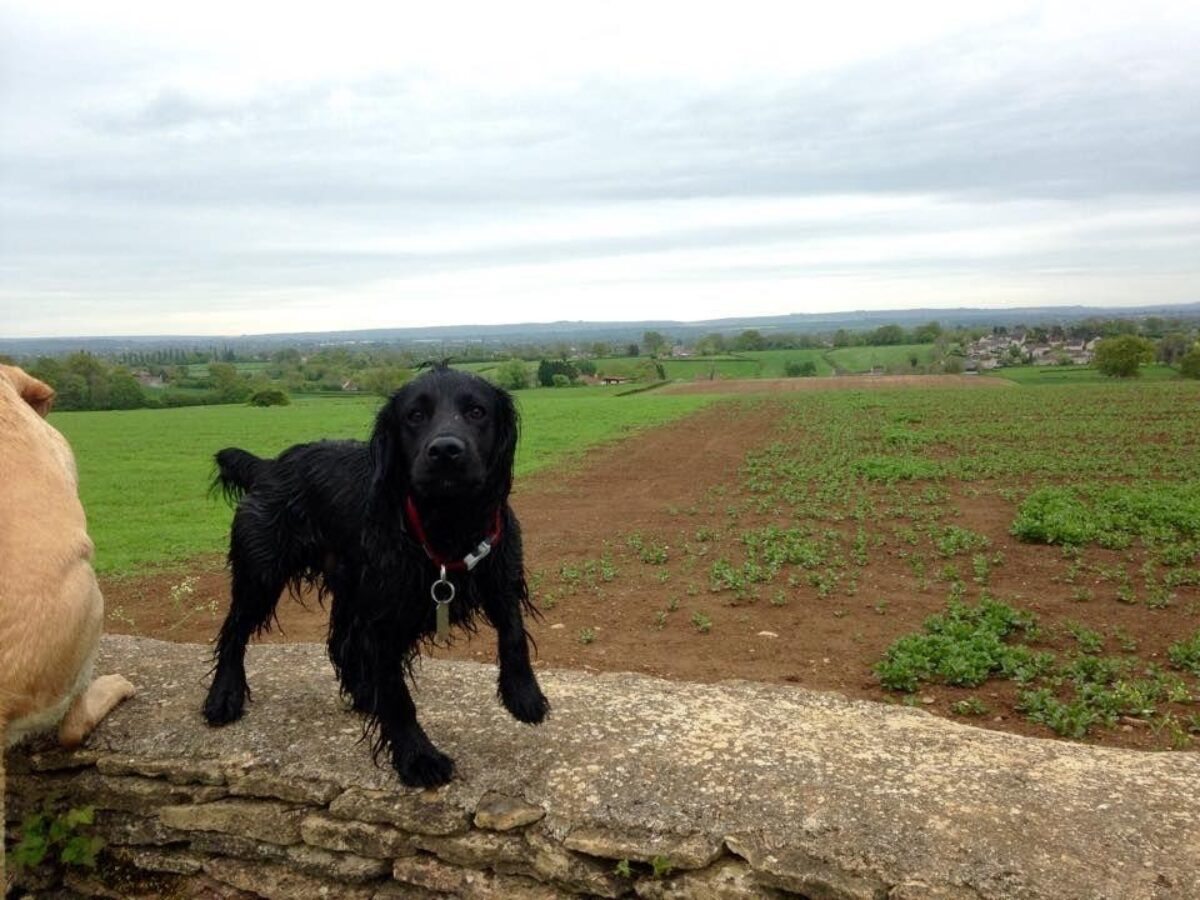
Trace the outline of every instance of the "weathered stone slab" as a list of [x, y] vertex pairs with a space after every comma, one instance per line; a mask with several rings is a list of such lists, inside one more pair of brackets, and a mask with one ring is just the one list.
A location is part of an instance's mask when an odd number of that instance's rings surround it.
[[277, 844], [262, 842], [251, 838], [218, 832], [202, 831], [188, 832], [190, 839], [190, 846], [194, 851], [210, 856], [226, 856], [249, 860], [280, 861], [285, 860], [287, 847]]
[[727, 841], [730, 850], [749, 862], [760, 884], [801, 894], [813, 900], [885, 900], [888, 893], [888, 886], [867, 874], [858, 874], [848, 867], [841, 867], [789, 848], [773, 849], [759, 839], [749, 836], [730, 836]]
[[136, 847], [116, 847], [108, 851], [112, 858], [146, 871], [186, 875], [195, 874], [202, 870], [204, 859], [199, 855], [187, 851], [151, 849]]
[[477, 871], [457, 867], [427, 856], [420, 855], [397, 860], [393, 868], [393, 878], [404, 885], [423, 889], [439, 896], [461, 898], [465, 900], [558, 900], [566, 895], [557, 889], [523, 877]]
[[59, 887], [34, 894], [37, 900], [78, 900], [82, 898], [102, 898], [106, 900], [158, 900], [173, 893], [182, 876], [164, 873], [150, 873], [145, 876], [146, 883], [134, 885], [123, 885], [119, 888], [113, 888], [107, 885], [98, 870], [78, 869], [70, 868], [64, 874]]
[[597, 895], [603, 897], [618, 897], [632, 890], [627, 881], [616, 875], [611, 864], [605, 864], [565, 849], [555, 840], [542, 832], [536, 830], [525, 833], [525, 838], [531, 849], [530, 864], [540, 879], [550, 881], [571, 891]]
[[643, 878], [636, 882], [635, 889], [638, 897], [648, 900], [780, 900], [795, 895], [763, 886], [756, 880], [754, 872], [749, 865], [740, 861], [724, 860], [708, 868], [697, 871], [688, 871], [666, 878]]
[[152, 778], [164, 778], [170, 783], [179, 785], [194, 784], [216, 786], [225, 784], [225, 774], [221, 765], [215, 762], [201, 761], [195, 762], [184, 759], [144, 759], [122, 754], [103, 754], [96, 760], [96, 768], [101, 774], [111, 776], [137, 775]]
[[220, 881], [269, 900], [364, 900], [370, 900], [374, 892], [374, 887], [352, 885], [302, 874], [281, 865], [233, 859], [215, 858], [205, 862], [204, 870], [206, 874]]
[[286, 851], [287, 860], [303, 871], [326, 879], [356, 883], [377, 879], [389, 873], [391, 869], [390, 863], [384, 860], [359, 856], [351, 853], [337, 853], [301, 844], [288, 847]]
[[469, 826], [468, 816], [465, 810], [449, 802], [437, 791], [416, 791], [394, 792], [365, 790], [352, 788], [345, 791], [330, 804], [329, 811], [335, 817], [360, 821], [389, 824], [409, 832], [421, 834], [451, 834], [465, 832]]
[[411, 884], [402, 883], [394, 880], [378, 888], [372, 896], [372, 900], [447, 900], [448, 895]]
[[545, 809], [520, 799], [506, 796], [496, 792], [489, 792], [483, 796], [477, 805], [473, 821], [476, 827], [497, 831], [508, 831], [538, 822], [545, 816]]
[[207, 786], [175, 785], [155, 779], [135, 777], [109, 777], [86, 771], [75, 782], [72, 789], [81, 792], [96, 808], [114, 809], [137, 813], [149, 813], [167, 803], [206, 803], [226, 796], [227, 792], [223, 787]]
[[908, 881], [891, 888], [888, 895], [888, 900], [978, 900], [980, 895], [975, 891], [969, 888], [950, 886], [936, 886], [918, 881]]
[[662, 859], [674, 869], [703, 869], [723, 853], [724, 843], [720, 837], [698, 834], [685, 835], [655, 834], [635, 830], [619, 831], [591, 826], [584, 826], [572, 830], [563, 841], [564, 847], [593, 856], [617, 860], [625, 859], [646, 862]]
[[200, 831], [217, 832], [251, 839], [256, 841], [286, 846], [301, 842], [300, 823], [308, 812], [287, 805], [265, 801], [224, 800], [211, 803], [186, 806], [167, 806], [159, 810], [159, 819], [168, 827], [183, 831]]
[[528, 844], [520, 834], [510, 834], [482, 831], [474, 831], [465, 834], [450, 836], [432, 836], [422, 835], [414, 837], [414, 843], [417, 848], [433, 853], [441, 860], [459, 866], [482, 869], [493, 868], [503, 872], [526, 871], [531, 853]]
[[81, 769], [94, 766], [101, 755], [95, 751], [82, 748], [68, 750], [52, 745], [28, 754], [25, 758], [25, 771], [38, 772], [52, 772]]
[[230, 795], [280, 799], [291, 803], [324, 806], [341, 793], [341, 788], [332, 783], [302, 778], [288, 778], [264, 771], [252, 771], [230, 780], [229, 789]]
[[192, 835], [166, 827], [156, 816], [140, 815], [113, 810], [98, 810], [95, 815], [95, 830], [109, 845], [148, 846], [159, 846], [189, 842]]
[[412, 836], [389, 826], [337, 819], [317, 814], [306, 817], [301, 823], [301, 834], [305, 843], [315, 847], [342, 852], [351, 852], [363, 856], [381, 859], [388, 859], [410, 855], [415, 852]]
[[58, 772], [41, 775], [30, 774], [8, 778], [8, 797], [12, 808], [9, 813], [38, 808], [45, 797], [69, 795], [77, 805], [89, 804], [100, 810], [115, 810], [144, 815], [154, 814], [160, 806], [207, 802], [227, 796], [225, 787], [185, 785], [175, 785], [163, 780], [138, 776], [113, 777], [101, 775], [93, 768], [66, 775]]

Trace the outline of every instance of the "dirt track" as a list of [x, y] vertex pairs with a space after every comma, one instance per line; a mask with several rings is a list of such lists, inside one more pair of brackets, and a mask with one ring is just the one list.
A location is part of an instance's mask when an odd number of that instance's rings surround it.
[[895, 388], [993, 388], [1014, 387], [1012, 383], [1003, 379], [961, 375], [851, 375], [837, 376], [767, 379], [715, 380], [701, 380], [664, 386], [660, 390], [671, 393], [770, 394], [805, 391]]

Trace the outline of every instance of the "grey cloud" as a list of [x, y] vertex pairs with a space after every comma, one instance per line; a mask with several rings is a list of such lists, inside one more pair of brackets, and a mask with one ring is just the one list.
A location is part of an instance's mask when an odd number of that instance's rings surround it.
[[[853, 191], [971, 193], [1010, 196], [1098, 196], [1200, 189], [1200, 124], [1196, 84], [1173, 82], [1142, 88], [1131, 78], [1099, 72], [1064, 74], [1052, 66], [999, 76], [964, 88], [949, 83], [944, 68], [977, 50], [970, 43], [917, 66], [908, 58], [857, 67], [815, 84], [755, 84], [706, 93], [684, 85], [587, 83], [570, 92], [544, 91], [507, 104], [479, 97], [457, 97], [438, 109], [414, 98], [403, 79], [304, 88], [223, 107], [168, 89], [139, 109], [95, 122], [100, 142], [113, 133], [140, 135], [154, 142], [155, 158], [74, 168], [61, 188], [112, 197], [134, 195], [139, 202], [309, 205], [551, 203], [700, 196], [791, 195]], [[349, 122], [340, 121], [331, 103], [339, 91], [351, 97]]]
[[[289, 86], [230, 103], [165, 83], [61, 107], [43, 135], [32, 116], [19, 142], [0, 142], [0, 266], [29, 292], [50, 291], [56, 282], [113, 290], [170, 290], [172, 284], [205, 282], [231, 292], [243, 286], [355, 283], [380, 277], [701, 249], [714, 251], [709, 277], [720, 275], [718, 251], [815, 237], [909, 235], [946, 226], [944, 221], [847, 219], [833, 224], [794, 223], [699, 229], [682, 220], [655, 234], [588, 240], [540, 238], [439, 254], [356, 252], [341, 246], [312, 252], [323, 230], [348, 222], [377, 237], [419, 233], [423, 227], [481, 220], [500, 222], [540, 209], [565, 214], [578, 205], [639, 204], [671, 199], [797, 197], [850, 193], [925, 194], [973, 203], [983, 219], [1011, 199], [1044, 198], [1091, 204], [1146, 198], [1186, 205], [1200, 190], [1200, 61], [1177, 54], [1166, 58], [1135, 46], [1089, 54], [1069, 48], [1010, 50], [1002, 34], [968, 36], [800, 80], [748, 80], [711, 89], [688, 81], [640, 82], [598, 77], [501, 96], [419, 84], [420, 73], [404, 71], [370, 79]], [[1086, 247], [1048, 248], [1002, 263], [1014, 272], [1080, 266], [1182, 269], [1198, 245], [1188, 226], [1118, 226]], [[948, 253], [944, 259], [915, 260], [909, 268], [988, 271], [1002, 265], [986, 257]], [[731, 265], [724, 273], [791, 274], [827, 268]], [[858, 271], [904, 270], [904, 263], [856, 263]], [[79, 71], [95, 72], [102, 61], [81, 59]], [[70, 78], [55, 75], [56, 103]]]

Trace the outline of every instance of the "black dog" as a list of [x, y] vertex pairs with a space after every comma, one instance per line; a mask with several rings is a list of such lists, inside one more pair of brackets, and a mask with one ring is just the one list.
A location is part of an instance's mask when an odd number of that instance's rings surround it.
[[418, 722], [406, 681], [420, 643], [454, 624], [472, 629], [480, 611], [498, 632], [500, 700], [516, 719], [539, 724], [550, 709], [531, 668], [521, 608], [530, 609], [518, 521], [508, 505], [518, 420], [511, 396], [479, 377], [438, 365], [397, 391], [379, 413], [369, 446], [357, 441], [327, 441], [297, 445], [270, 461], [233, 448], [218, 452], [216, 485], [238, 501], [231, 534], [232, 603], [217, 643], [215, 673], [203, 710], [210, 725], [238, 720], [249, 692], [244, 671], [245, 648], [250, 636], [269, 628], [281, 591], [308, 583], [332, 598], [328, 648], [344, 694], [368, 717], [367, 728], [375, 734], [375, 756], [386, 751], [404, 784], [430, 787], [450, 780], [454, 762], [431, 743]]

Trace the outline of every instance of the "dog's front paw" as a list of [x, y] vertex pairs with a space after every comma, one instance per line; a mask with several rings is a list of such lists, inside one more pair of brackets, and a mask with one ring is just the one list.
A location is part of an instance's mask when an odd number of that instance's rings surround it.
[[530, 724], [540, 724], [550, 712], [550, 704], [535, 681], [531, 681], [514, 686], [502, 684], [500, 691], [502, 702], [513, 717], [522, 722]]
[[422, 747], [393, 752], [393, 764], [402, 782], [411, 787], [426, 788], [439, 786], [450, 782], [454, 769], [454, 761], [430, 743]]
[[205, 718], [210, 725], [218, 726], [234, 722], [242, 716], [244, 710], [245, 690], [237, 687], [222, 686], [215, 683], [210, 689], [203, 707], [203, 713]]

